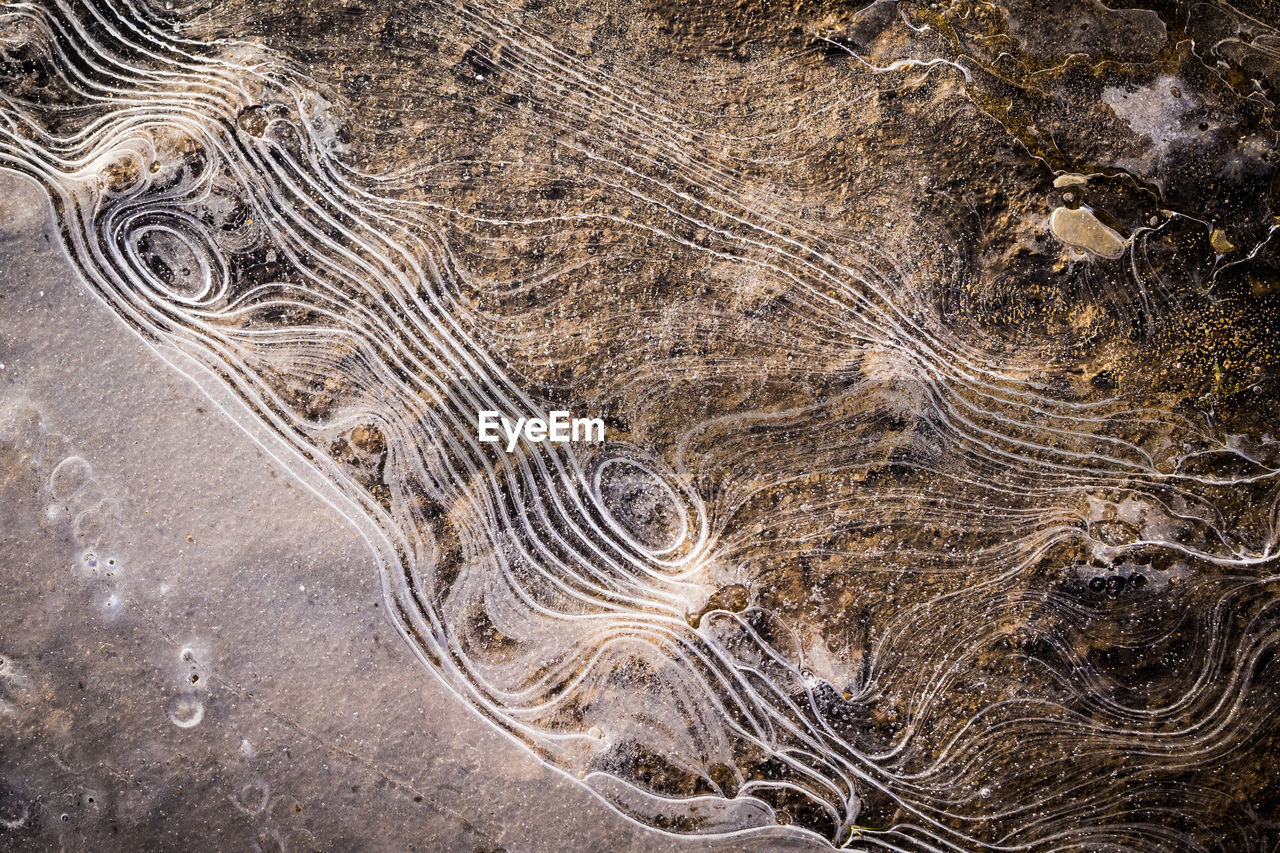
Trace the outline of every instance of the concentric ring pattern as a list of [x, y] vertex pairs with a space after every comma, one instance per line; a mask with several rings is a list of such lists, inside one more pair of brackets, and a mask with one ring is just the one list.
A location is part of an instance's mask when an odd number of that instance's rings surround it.
[[[1088, 2], [1054, 19], [1021, 3], [821, 5], [643, 4], [621, 11], [512, 8], [502, 2], [340, 5], [355, 23], [297, 37], [298, 55], [257, 35], [284, 13], [266, 3], [150, 5], [134, 0], [6, 2], [0, 20], [0, 165], [38, 180], [52, 201], [67, 249], [93, 292], [145, 340], [193, 356], [349, 501], [380, 558], [387, 601], [406, 643], [464, 702], [634, 819], [668, 833], [755, 832], [781, 824], [840, 845], [893, 850], [1263, 849], [1275, 843], [1279, 511], [1276, 403], [1274, 109], [1280, 38], [1267, 23], [1218, 3], [1116, 11]], [[542, 418], [555, 409], [606, 421], [605, 442], [489, 444], [476, 439], [479, 411]]]

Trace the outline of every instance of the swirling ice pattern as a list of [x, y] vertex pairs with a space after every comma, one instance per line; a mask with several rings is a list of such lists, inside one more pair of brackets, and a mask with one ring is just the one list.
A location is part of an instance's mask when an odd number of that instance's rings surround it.
[[[477, 31], [503, 39], [507, 72], [557, 95], [558, 112], [547, 119], [587, 163], [581, 179], [609, 202], [587, 213], [489, 217], [431, 203], [432, 171], [413, 178], [426, 202], [349, 167], [330, 105], [295, 64], [248, 43], [188, 41], [149, 6], [91, 1], [5, 4], [0, 164], [39, 180], [53, 201], [68, 249], [95, 291], [141, 336], [196, 357], [354, 503], [382, 561], [387, 600], [408, 643], [471, 706], [636, 819], [672, 832], [730, 832], [787, 823], [865, 849], [1078, 849], [1196, 846], [1195, 815], [1233, 809], [1229, 792], [1188, 779], [1239, 754], [1277, 705], [1258, 685], [1280, 633], [1274, 599], [1278, 517], [1275, 447], [1112, 398], [1076, 399], [1051, 388], [1048, 363], [1002, 357], [943, 321], [938, 306], [960, 272], [947, 240], [925, 245], [816, 233], [772, 199], [753, 205], [711, 153], [723, 140], [689, 128], [663, 103], [583, 66], [494, 7], [453, 10]], [[748, 278], [769, 297], [745, 319], [719, 304], [705, 317], [668, 317], [676, 344], [702, 343], [701, 362], [673, 350], [647, 367], [637, 358], [647, 321], [608, 301], [610, 272], [593, 294], [608, 309], [582, 319], [583, 335], [620, 344], [593, 381], [624, 395], [640, 388], [660, 409], [677, 395], [741, 392], [732, 408], [669, 423], [653, 437], [591, 445], [522, 444], [511, 456], [474, 438], [478, 410], [539, 415], [554, 407], [498, 358], [501, 347], [553, 347], [557, 271], [501, 283], [472, 272], [519, 233], [568, 241], [586, 225], [617, 236], [618, 263], [644, 239]], [[485, 310], [476, 292], [521, 301], [519, 315]], [[588, 142], [574, 136], [603, 108], [610, 123]], [[1232, 850], [1258, 844], [1257, 830], [1242, 819]], [[774, 403], [753, 408], [751, 388], [766, 389]], [[828, 577], [816, 590], [793, 579]]]

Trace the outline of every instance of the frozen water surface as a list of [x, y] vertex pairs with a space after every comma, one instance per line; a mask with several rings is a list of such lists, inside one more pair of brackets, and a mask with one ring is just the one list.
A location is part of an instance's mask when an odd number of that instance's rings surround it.
[[[0, 439], [3, 584], [0, 595], [0, 836], [6, 849], [391, 850], [735, 849], [733, 843], [684, 842], [645, 831], [487, 725], [420, 668], [389, 622], [369, 546], [331, 503], [339, 497], [306, 489], [274, 457], [283, 447], [259, 444], [216, 409], [218, 404], [133, 335], [88, 290], [60, 247], [47, 199], [33, 182], [5, 172], [0, 175], [0, 362]], [[796, 841], [788, 849], [817, 849]]]
[[[0, 5], [0, 846], [23, 849], [634, 850], [844, 848], [893, 851], [1274, 850], [1280, 842], [1280, 335], [1280, 40], [1276, 2], [996, 3], [499, 0], [41, 0]], [[602, 441], [545, 441], [535, 425], [557, 412], [605, 425]], [[518, 441], [481, 441], [482, 411], [526, 424]]]

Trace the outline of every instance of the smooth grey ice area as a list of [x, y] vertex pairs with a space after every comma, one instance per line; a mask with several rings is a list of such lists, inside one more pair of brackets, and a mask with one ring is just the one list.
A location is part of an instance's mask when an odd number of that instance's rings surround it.
[[[353, 850], [733, 849], [734, 839], [679, 839], [626, 821], [589, 792], [474, 715], [414, 657], [386, 615], [376, 566], [366, 543], [326, 497], [307, 489], [265, 448], [223, 416], [202, 390], [150, 350], [85, 289], [60, 246], [46, 196], [28, 180], [0, 172], [0, 555], [5, 580], [0, 592], [0, 820], [13, 829], [4, 839], [32, 849]], [[814, 842], [774, 836], [772, 846], [816, 846]]]

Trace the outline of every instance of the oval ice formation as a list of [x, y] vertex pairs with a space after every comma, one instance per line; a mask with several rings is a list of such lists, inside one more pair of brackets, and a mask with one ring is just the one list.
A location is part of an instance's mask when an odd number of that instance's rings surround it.
[[1120, 234], [1100, 221], [1091, 211], [1084, 207], [1073, 209], [1065, 207], [1057, 207], [1052, 213], [1050, 219], [1050, 228], [1054, 235], [1063, 242], [1076, 248], [1084, 250], [1102, 258], [1117, 259], [1124, 255], [1128, 243]]
[[215, 282], [209, 258], [213, 251], [201, 244], [207, 242], [199, 234], [199, 224], [187, 221], [185, 217], [156, 215], [149, 217], [139, 217], [139, 223], [128, 223], [133, 228], [129, 238], [128, 255], [151, 286], [159, 295], [181, 302], [197, 302], [208, 296]]
[[[1188, 209], [1113, 175], [1129, 148], [1073, 162], [1057, 189], [1087, 184], [1097, 211], [1059, 207], [1048, 218], [1054, 238], [1099, 258], [1122, 258], [1129, 233], [1142, 234], [1142, 264], [1068, 265], [1042, 245], [1047, 155], [1009, 169], [1026, 146], [1115, 136], [1044, 99], [1035, 134], [991, 134], [989, 73], [902, 75], [904, 45], [936, 57], [944, 13], [881, 2], [847, 38], [876, 56], [788, 43], [767, 66], [745, 49], [723, 68], [626, 56], [644, 34], [598, 32], [604, 68], [515, 23], [504, 5], [474, 0], [373, 30], [389, 57], [375, 91], [413, 93], [385, 105], [417, 121], [414, 141], [394, 135], [362, 99], [329, 113], [324, 69], [244, 46], [199, 52], [126, 2], [12, 3], [0, 39], [16, 58], [0, 71], [0, 165], [38, 180], [53, 200], [68, 253], [96, 295], [147, 342], [207, 367], [203, 381], [296, 453], [280, 455], [308, 483], [323, 481], [374, 551], [389, 619], [405, 644], [465, 704], [636, 821], [668, 833], [811, 832], [837, 844], [912, 850], [1168, 849], [1172, 838], [1203, 849], [1217, 828], [1252, 824], [1245, 794], [1264, 796], [1275, 720], [1276, 556], [1280, 448], [1271, 405], [1228, 406], [1224, 392], [1272, 403], [1279, 361], [1273, 309], [1241, 275], [1229, 300], [1206, 300], [1216, 263], [1196, 228], [1155, 227], [1153, 205]], [[611, 417], [611, 445], [535, 442], [509, 454], [477, 440], [477, 412], [555, 410], [567, 400]], [[70, 462], [48, 484], [62, 518], [83, 502], [80, 553], [106, 554], [89, 470]], [[1242, 247], [1265, 236], [1276, 205], [1200, 211]], [[195, 665], [165, 711], [174, 727], [193, 728], [214, 711]], [[117, 163], [121, 139], [165, 141], [107, 182], [120, 191], [87, 190], [82, 164]], [[1237, 177], [1230, 207], [1254, 203], [1264, 160], [1223, 149], [1216, 172]], [[27, 93], [24, 67], [48, 67], [49, 91]], [[436, 37], [451, 64], [441, 72], [419, 48]], [[1246, 772], [1263, 778], [1255, 791], [1213, 785]], [[435, 93], [464, 107], [442, 119]], [[971, 31], [965, 44], [1013, 44]], [[703, 110], [728, 87], [736, 101]], [[717, 4], [671, 4], [701, 14]]]
[[663, 553], [676, 547], [683, 539], [687, 531], [687, 521], [676, 493], [654, 472], [631, 460], [618, 459], [605, 461], [598, 470], [596, 477], [597, 488], [604, 510], [628, 538], [632, 538], [645, 549], [653, 553]]

